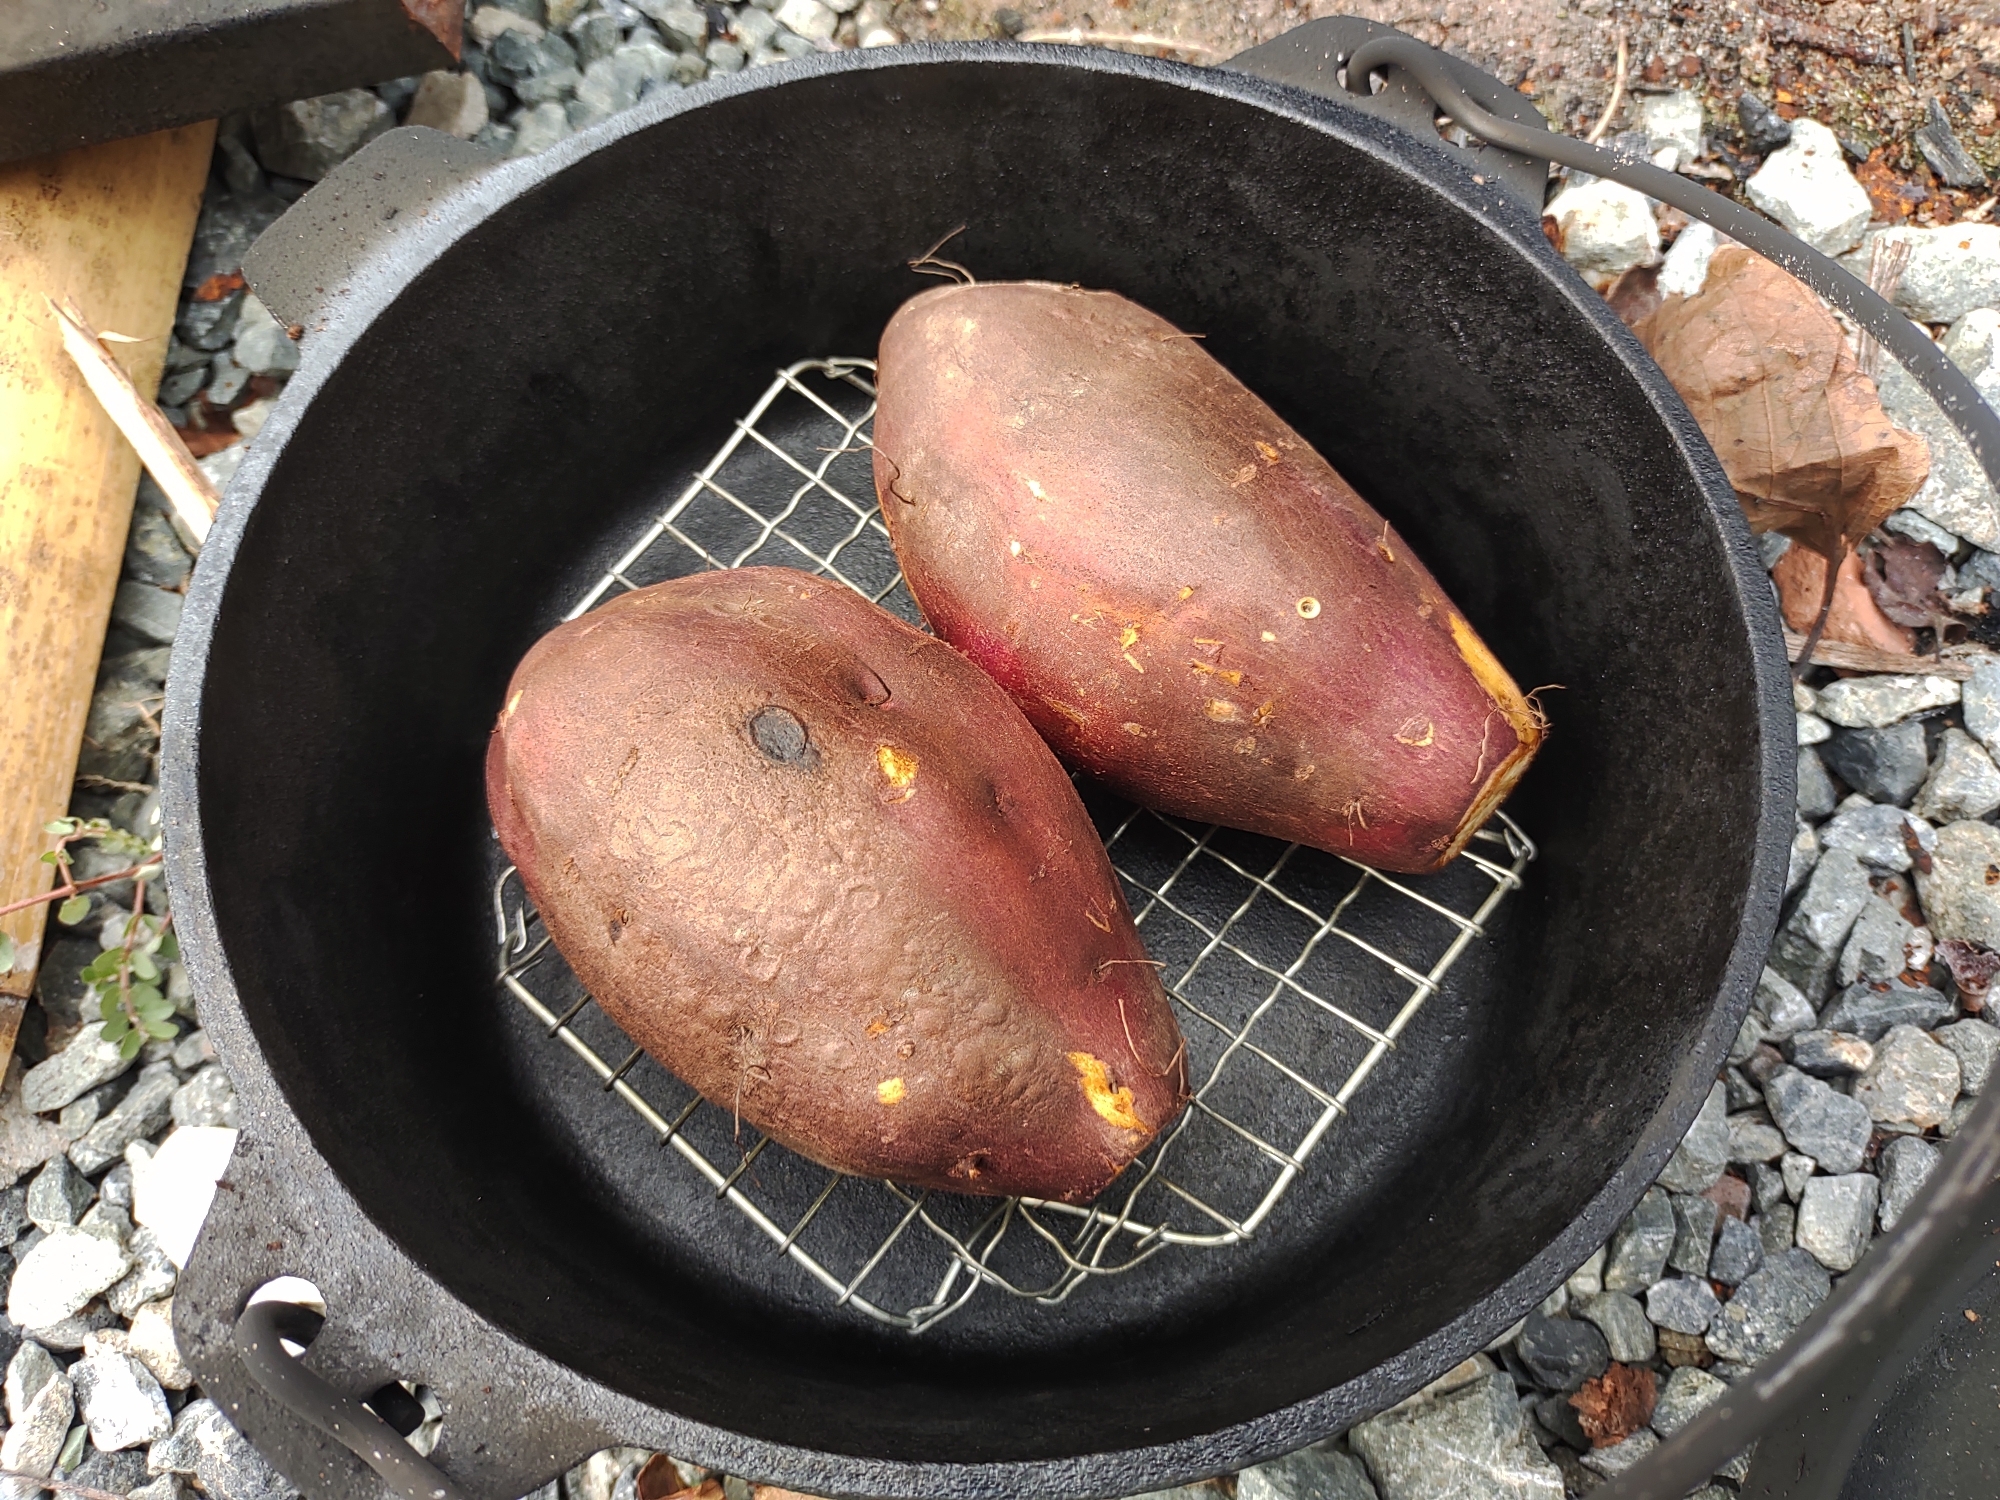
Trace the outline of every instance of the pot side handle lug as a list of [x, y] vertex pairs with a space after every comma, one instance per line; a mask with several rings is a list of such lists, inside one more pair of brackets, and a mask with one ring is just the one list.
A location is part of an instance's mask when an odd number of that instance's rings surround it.
[[[1354, 16], [1337, 16], [1306, 23], [1228, 60], [1219, 66], [1296, 87], [1382, 119], [1466, 163], [1538, 217], [1545, 201], [1551, 164], [1546, 158], [1488, 143], [1461, 145], [1442, 136], [1434, 124], [1439, 108], [1407, 74], [1391, 73], [1379, 93], [1349, 93], [1338, 77], [1345, 60], [1368, 40], [1408, 35], [1393, 27]], [[1460, 88], [1489, 111], [1528, 129], [1548, 130], [1548, 122], [1532, 100], [1464, 60], [1439, 53]]]
[[337, 313], [339, 302], [371, 262], [425, 221], [442, 198], [502, 163], [496, 153], [427, 127], [405, 126], [386, 132], [341, 164], [289, 208], [255, 241], [242, 266], [251, 288], [281, 323], [313, 331]]

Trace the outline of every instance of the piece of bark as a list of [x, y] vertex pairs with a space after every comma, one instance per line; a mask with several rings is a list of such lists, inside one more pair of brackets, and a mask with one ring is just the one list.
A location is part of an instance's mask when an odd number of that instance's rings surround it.
[[1781, 531], [1828, 558], [1859, 541], [1916, 491], [1928, 473], [1930, 455], [1922, 437], [1896, 429], [1884, 413], [1872, 381], [1861, 372], [1838, 324], [1806, 287], [1766, 259], [1732, 245], [1715, 253], [1703, 291], [1691, 297], [1674, 296], [1634, 330], [1684, 398], [1715, 450], [1755, 532]]
[[[1886, 617], [1866, 587], [1860, 555], [1849, 550], [1842, 559], [1836, 579], [1833, 603], [1821, 641], [1859, 646], [1906, 657], [1914, 651], [1914, 632]], [[1772, 570], [1786, 626], [1803, 636], [1817, 619], [1824, 596], [1827, 559], [1801, 545], [1789, 548]]]

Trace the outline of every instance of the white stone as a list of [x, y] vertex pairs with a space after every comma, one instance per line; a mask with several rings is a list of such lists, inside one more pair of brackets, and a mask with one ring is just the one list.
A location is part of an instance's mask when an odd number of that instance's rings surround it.
[[285, 328], [254, 294], [246, 293], [243, 299], [234, 338], [233, 356], [238, 363], [255, 374], [280, 375], [296, 370], [299, 364], [299, 349]]
[[[1876, 373], [1877, 392], [1886, 414], [1896, 426], [1923, 436], [1929, 448], [1930, 466], [1926, 480], [1907, 504], [1948, 532], [1990, 552], [2000, 548], [2000, 500], [1963, 438], [1928, 395], [1898, 363], [1888, 359]], [[2000, 399], [2000, 390], [1987, 391], [1987, 385], [2000, 385], [2000, 370], [1989, 369], [1974, 382], [1989, 401]]]
[[129, 1352], [147, 1368], [163, 1388], [170, 1390], [186, 1390], [196, 1378], [179, 1349], [172, 1327], [173, 1299], [170, 1297], [141, 1306], [133, 1316], [128, 1339]]
[[1816, 120], [1794, 120], [1791, 142], [1771, 154], [1744, 187], [1754, 206], [1773, 217], [1806, 243], [1828, 255], [1837, 255], [1854, 247], [1873, 213], [1867, 193], [1848, 168], [1834, 133]]
[[1545, 207], [1544, 216], [1555, 221], [1564, 258], [1600, 291], [1609, 286], [1621, 273], [1660, 261], [1660, 235], [1647, 198], [1639, 192], [1609, 180], [1598, 179], [1581, 186], [1568, 187]]
[[1797, 1243], [1831, 1272], [1845, 1272], [1856, 1264], [1867, 1247], [1872, 1232], [1879, 1199], [1878, 1178], [1864, 1171], [1840, 1176], [1811, 1178], [1806, 1184], [1799, 1203], [1796, 1229]]
[[1603, 1290], [1603, 1274], [1609, 1248], [1601, 1246], [1574, 1272], [1566, 1280], [1565, 1285], [1571, 1297], [1578, 1300], [1597, 1295]]
[[2000, 806], [2000, 770], [1983, 747], [1964, 731], [1952, 727], [1945, 732], [1928, 778], [1913, 802], [1913, 810], [1921, 816], [1939, 823], [1983, 818]]
[[1962, 708], [1966, 729], [1984, 745], [1991, 754], [2000, 743], [2000, 663], [1986, 662], [1977, 667], [1962, 689]]
[[423, 75], [405, 120], [406, 125], [428, 127], [462, 139], [470, 139], [488, 122], [489, 112], [484, 86], [475, 74], [447, 70], [436, 70]]
[[1948, 558], [1963, 545], [1961, 539], [1913, 508], [1905, 506], [1892, 513], [1883, 523], [1885, 529], [1905, 535], [1920, 543], [1927, 543], [1934, 546]]
[[1801, 748], [1821, 743], [1832, 736], [1832, 726], [1823, 718], [1813, 713], [1797, 713], [1795, 717], [1797, 728], [1797, 743]]
[[21, 1344], [7, 1366], [4, 1381], [4, 1390], [8, 1422], [17, 1425], [24, 1421], [30, 1402], [46, 1383], [62, 1373], [62, 1368], [42, 1346], [30, 1340]]
[[816, 41], [830, 39], [838, 25], [838, 15], [831, 7], [818, 0], [783, 0], [773, 13], [781, 25], [799, 35]]
[[484, 5], [475, 10], [467, 26], [473, 38], [482, 46], [489, 47], [502, 35], [509, 31], [520, 31], [537, 40], [544, 34], [544, 27], [525, 16], [498, 6]]
[[27, 1109], [38, 1114], [59, 1110], [92, 1089], [125, 1073], [135, 1060], [121, 1057], [118, 1046], [103, 1040], [100, 1026], [88, 1025], [82, 1028], [63, 1051], [28, 1070], [21, 1081], [21, 1099]]
[[101, 1452], [112, 1452], [151, 1443], [170, 1432], [173, 1421], [160, 1385], [148, 1368], [130, 1354], [102, 1346], [76, 1363], [70, 1370], [78, 1411], [90, 1430], [91, 1443]]
[[1960, 685], [1951, 679], [1925, 675], [1884, 674], [1853, 677], [1833, 682], [1818, 692], [1819, 715], [1834, 724], [1850, 728], [1885, 728], [1923, 710], [1952, 705], [1960, 700]]
[[1679, 295], [1690, 296], [1698, 294], [1705, 284], [1713, 254], [1725, 245], [1735, 243], [1704, 222], [1696, 221], [1686, 226], [1667, 249], [1663, 257], [1657, 287], [1663, 296]]
[[[45, 1476], [51, 1474], [68, 1434], [74, 1409], [73, 1387], [67, 1375], [53, 1367], [53, 1360], [36, 1345], [24, 1344], [7, 1371], [10, 1396], [16, 1387], [16, 1367], [31, 1348], [50, 1368], [36, 1370], [37, 1378], [28, 1385], [18, 1406], [9, 1401], [13, 1424], [0, 1441], [0, 1469]], [[15, 1480], [0, 1481], [0, 1500], [29, 1500], [41, 1493], [40, 1487]]]
[[1908, 244], [1910, 254], [1894, 289], [1893, 302], [1921, 323], [1953, 323], [1976, 308], [2000, 307], [2000, 225], [1963, 222], [1929, 228], [1894, 226], [1869, 231], [1859, 248], [1842, 263], [1865, 278], [1876, 241]]
[[518, 157], [535, 154], [553, 145], [571, 133], [566, 112], [562, 104], [545, 101], [525, 111], [518, 122], [514, 143], [508, 152], [510, 156]]
[[247, 403], [230, 414], [231, 425], [247, 440], [256, 436], [262, 429], [277, 403], [275, 398], [265, 397]]
[[115, 1241], [76, 1229], [59, 1228], [34, 1245], [16, 1268], [8, 1291], [7, 1316], [17, 1327], [33, 1330], [55, 1326], [79, 1313], [93, 1298], [121, 1279], [132, 1264], [128, 1255]]
[[1912, 1125], [1922, 1130], [1941, 1125], [1949, 1116], [1951, 1107], [1958, 1096], [1961, 1077], [1957, 1055], [1914, 1025], [1893, 1026], [1877, 1045], [1875, 1059], [1853, 1085], [1852, 1098], [1866, 1106], [1876, 1123]]
[[863, 49], [869, 49], [903, 44], [905, 39], [900, 32], [885, 26], [877, 26], [861, 34], [858, 45]]
[[1996, 353], [2000, 353], [2000, 310], [1993, 307], [1977, 307], [1963, 314], [1950, 328], [1940, 344], [1944, 351], [1967, 375], [1976, 379], [1996, 364]]
[[[1689, 91], [1678, 90], [1668, 93], [1636, 96], [1632, 103], [1639, 126], [1646, 134], [1646, 151], [1667, 170], [1675, 171], [1701, 157], [1703, 142], [1703, 110], [1700, 95]], [[1662, 152], [1672, 152], [1671, 160], [1661, 161]]]
[[228, 1127], [180, 1127], [171, 1132], [150, 1160], [134, 1167], [134, 1222], [152, 1229], [165, 1252], [177, 1267], [184, 1267], [213, 1197], [215, 1182], [226, 1169], [238, 1132]]

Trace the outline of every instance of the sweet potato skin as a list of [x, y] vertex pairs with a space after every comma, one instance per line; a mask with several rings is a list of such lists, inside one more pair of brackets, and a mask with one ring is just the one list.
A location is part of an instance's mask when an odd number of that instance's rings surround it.
[[1003, 685], [1063, 760], [1147, 807], [1310, 844], [1392, 871], [1428, 871], [1453, 857], [1523, 773], [1543, 734], [1543, 720], [1404, 542], [1307, 443], [1185, 333], [1119, 295], [1042, 283], [984, 283], [936, 288], [903, 304], [880, 340], [874, 469], [881, 507], [910, 587], [933, 628]]
[[630, 593], [546, 635], [519, 664], [488, 748], [486, 789], [496, 829], [558, 947], [603, 1009], [670, 1071], [778, 1142], [839, 1170], [958, 1192], [1088, 1201], [1179, 1112], [1185, 1092], [1183, 1049], [1169, 1003], [1145, 954], [1102, 846], [1067, 776], [1010, 700], [956, 652], [840, 586], [780, 567], [700, 574]]

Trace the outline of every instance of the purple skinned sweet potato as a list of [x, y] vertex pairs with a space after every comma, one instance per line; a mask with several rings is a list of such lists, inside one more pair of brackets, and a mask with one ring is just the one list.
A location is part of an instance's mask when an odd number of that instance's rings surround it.
[[660, 1063], [743, 1122], [829, 1167], [925, 1188], [1083, 1202], [1095, 1196], [1180, 1111], [1186, 1090], [1182, 1038], [1100, 842], [1066, 774], [1011, 700], [955, 651], [844, 588], [785, 568], [705, 573], [639, 590], [559, 627], [536, 644], [515, 671], [487, 753], [487, 792], [494, 824], [558, 948], [605, 1011]]
[[936, 288], [909, 300], [890, 321], [880, 342], [874, 471], [882, 510], [909, 586], [933, 628], [1003, 686], [1065, 762], [1152, 809], [1302, 842], [1393, 871], [1429, 871], [1454, 857], [1522, 775], [1546, 730], [1543, 719], [1399, 535], [1296, 433], [1187, 334], [1119, 295], [1043, 283], [983, 283]]

